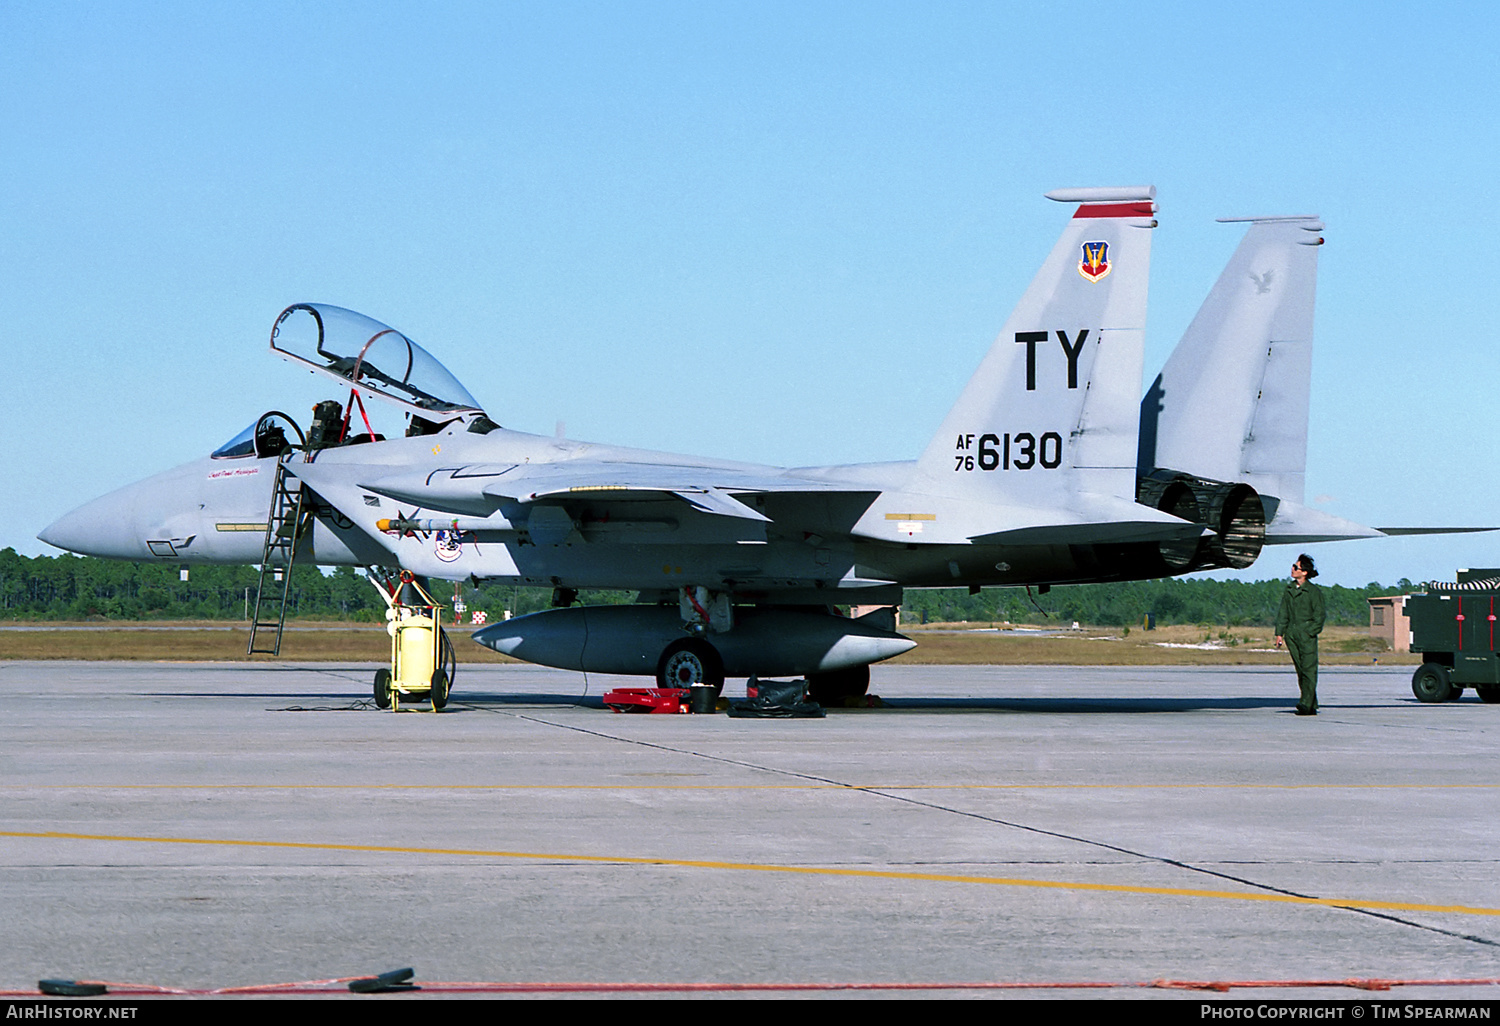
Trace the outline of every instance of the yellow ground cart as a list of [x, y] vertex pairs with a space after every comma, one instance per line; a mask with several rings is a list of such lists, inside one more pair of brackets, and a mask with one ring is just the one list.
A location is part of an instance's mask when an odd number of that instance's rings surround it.
[[387, 631], [391, 638], [391, 666], [375, 671], [373, 687], [375, 704], [382, 709], [397, 709], [402, 699], [413, 703], [429, 699], [434, 712], [446, 707], [456, 666], [452, 643], [440, 626], [443, 608], [410, 572], [402, 571], [398, 579], [381, 582], [372, 575], [371, 580], [387, 603]]

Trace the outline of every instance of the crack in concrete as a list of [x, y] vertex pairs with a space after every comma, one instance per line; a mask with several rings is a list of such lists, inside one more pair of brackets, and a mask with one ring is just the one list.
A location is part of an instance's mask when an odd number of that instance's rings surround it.
[[[1167, 857], [1138, 851], [1108, 842], [1000, 818], [889, 792], [875, 787], [854, 785], [815, 774], [766, 766], [750, 762], [617, 735], [504, 710], [493, 710], [507, 712], [517, 718], [615, 741], [759, 771], [827, 784], [918, 807], [978, 820], [996, 825], [1095, 847], [1140, 859], [1228, 881], [1267, 892], [1309, 900], [1324, 900], [1319, 897]], [[1500, 947], [1500, 942], [1481, 936], [1454, 931], [1374, 910], [1339, 905], [1333, 907], [1429, 932], [1486, 946]]]

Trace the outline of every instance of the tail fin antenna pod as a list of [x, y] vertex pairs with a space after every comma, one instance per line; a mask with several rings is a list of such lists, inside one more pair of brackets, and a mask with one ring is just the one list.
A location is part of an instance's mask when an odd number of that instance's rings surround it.
[[1159, 467], [1224, 482], [1246, 482], [1262, 494], [1300, 504], [1304, 491], [1317, 256], [1324, 226], [1317, 217], [1220, 219], [1249, 222], [1251, 226], [1142, 403], [1140, 464], [1143, 473]]
[[919, 461], [914, 488], [927, 493], [995, 503], [1069, 509], [1071, 497], [1083, 492], [1133, 499], [1151, 233], [1155, 225], [1154, 186], [1057, 190], [1046, 195], [1052, 200], [1079, 204], [1060, 238]]

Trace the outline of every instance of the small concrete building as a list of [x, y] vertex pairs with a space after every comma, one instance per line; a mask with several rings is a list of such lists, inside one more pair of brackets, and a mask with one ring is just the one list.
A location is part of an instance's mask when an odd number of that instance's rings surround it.
[[1406, 652], [1410, 650], [1411, 635], [1410, 622], [1404, 608], [1408, 595], [1369, 598], [1370, 614], [1369, 632], [1371, 636], [1385, 639], [1393, 652]]

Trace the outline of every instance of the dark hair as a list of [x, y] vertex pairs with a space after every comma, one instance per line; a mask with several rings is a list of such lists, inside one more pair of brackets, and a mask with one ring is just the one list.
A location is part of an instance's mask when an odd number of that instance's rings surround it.
[[1297, 563], [1306, 573], [1308, 579], [1312, 579], [1319, 575], [1315, 567], [1313, 559], [1310, 555], [1303, 553], [1298, 556]]

